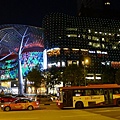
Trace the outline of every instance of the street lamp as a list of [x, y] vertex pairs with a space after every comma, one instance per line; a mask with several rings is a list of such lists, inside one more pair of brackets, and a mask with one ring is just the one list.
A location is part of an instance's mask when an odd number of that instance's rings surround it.
[[85, 72], [86, 74], [86, 69], [87, 65], [89, 65], [91, 61], [90, 57], [85, 57], [83, 62], [84, 70], [84, 75], [85, 87], [86, 85], [86, 75]]

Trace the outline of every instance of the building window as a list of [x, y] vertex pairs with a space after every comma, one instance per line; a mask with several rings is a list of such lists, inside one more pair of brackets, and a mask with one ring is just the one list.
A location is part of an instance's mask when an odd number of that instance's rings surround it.
[[91, 39], [91, 36], [88, 36], [88, 39]]
[[98, 43], [93, 43], [93, 47], [97, 47], [96, 48], [100, 47], [100, 44]]
[[105, 2], [105, 5], [110, 5], [110, 2]]

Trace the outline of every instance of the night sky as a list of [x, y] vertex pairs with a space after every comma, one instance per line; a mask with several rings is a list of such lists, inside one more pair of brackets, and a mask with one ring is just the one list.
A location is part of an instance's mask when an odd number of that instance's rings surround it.
[[[0, 0], [0, 25], [5, 24], [19, 24], [30, 25], [40, 27], [42, 26], [42, 21], [43, 17], [51, 12], [61, 12], [70, 15], [76, 16], [77, 14], [77, 0]], [[120, 12], [120, 0], [109, 0], [113, 3], [116, 3], [113, 6], [114, 9], [118, 8]], [[90, 0], [87, 1], [90, 2]], [[108, 0], [104, 0], [106, 1]]]
[[71, 15], [76, 15], [77, 13], [77, 5], [76, 0], [1, 0], [0, 3], [0, 25], [5, 24], [20, 24], [36, 26], [41, 27], [42, 25], [42, 20], [44, 16], [50, 12], [60, 12], [65, 13]]

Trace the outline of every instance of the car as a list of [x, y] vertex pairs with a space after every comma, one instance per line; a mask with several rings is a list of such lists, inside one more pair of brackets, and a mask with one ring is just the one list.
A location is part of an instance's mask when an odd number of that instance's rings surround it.
[[2, 103], [7, 102], [13, 102], [14, 101], [18, 99], [12, 96], [7, 95], [9, 96], [7, 96], [6, 94], [5, 96], [1, 96], [0, 99], [1, 104]]
[[55, 95], [50, 95], [50, 96], [53, 102], [54, 101], [55, 101], [59, 98]]
[[39, 102], [31, 100], [27, 98], [21, 98], [17, 100], [16, 100], [13, 102], [9, 103], [5, 103], [1, 105], [1, 109], [4, 111], [17, 110], [28, 110], [39, 109], [40, 107], [40, 106]]
[[50, 96], [48, 95], [37, 95], [37, 101], [44, 102], [51, 102], [52, 100]]
[[26, 97], [32, 100], [36, 100], [36, 96], [38, 95], [35, 94], [26, 94]]
[[27, 96], [25, 95], [19, 95], [19, 94], [14, 97], [19, 99], [20, 98], [27, 98]]

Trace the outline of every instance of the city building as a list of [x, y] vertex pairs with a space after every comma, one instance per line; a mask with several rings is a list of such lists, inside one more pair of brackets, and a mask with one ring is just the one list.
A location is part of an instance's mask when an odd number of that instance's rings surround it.
[[[14, 89], [14, 91], [22, 89], [17, 89], [22, 83], [18, 80], [24, 80], [21, 82], [25, 82], [24, 79], [26, 75], [34, 66], [39, 65], [43, 69], [49, 68], [53, 66], [61, 67], [65, 67], [71, 64], [83, 65], [88, 71], [88, 75], [87, 73], [86, 79], [93, 80], [100, 80], [102, 75], [104, 67], [112, 67], [118, 69], [120, 66], [120, 20], [100, 17], [83, 16], [81, 15], [77, 17], [68, 15], [61, 13], [51, 13], [43, 17], [42, 28], [24, 25], [4, 25], [0, 26], [0, 77], [1, 85], [6, 87], [10, 87]], [[89, 64], [85, 65], [84, 58], [89, 58]], [[35, 91], [28, 87], [29, 91]], [[24, 78], [22, 79], [21, 76]], [[53, 90], [52, 89], [51, 94]]]
[[80, 16], [94, 17], [109, 18], [113, 18], [111, 19], [116, 18], [120, 18], [119, 11], [120, 13], [120, 9], [119, 8], [120, 4], [119, 0], [77, 0], [77, 15]]
[[82, 63], [85, 57], [89, 57], [91, 60], [91, 62], [88, 68], [89, 73], [86, 79], [96, 80], [97, 79], [101, 79], [100, 75], [104, 72], [103, 71], [104, 66], [111, 66], [115, 68], [116, 68], [120, 67], [120, 21], [118, 20], [105, 18], [89, 17], [81, 17], [83, 16], [77, 17], [71, 16], [61, 13], [52, 13], [47, 15], [43, 18], [43, 23], [42, 27], [44, 28], [44, 45], [47, 50], [48, 62], [48, 68], [54, 65], [58, 67], [62, 67], [67, 66], [70, 64], [74, 63], [78, 64], [78, 65]]
[[[46, 50], [44, 47], [44, 35], [43, 28], [36, 27], [32, 26], [25, 25], [11, 24], [0, 25], [0, 88], [0, 93], [3, 89], [5, 93], [9, 93], [18, 94], [21, 90], [23, 94], [24, 93], [33, 94], [35, 93], [35, 88], [32, 86], [30, 81], [26, 79], [26, 76], [30, 70], [31, 71], [36, 65], [42, 70], [47, 69], [47, 55]], [[43, 83], [37, 91], [38, 94], [46, 94], [46, 87], [45, 83]], [[49, 88], [49, 93], [55, 93], [57, 92], [57, 88], [59, 85], [55, 86], [54, 90]], [[22, 84], [22, 89], [21, 87]]]
[[[44, 49], [44, 41], [43, 29], [37, 27], [25, 25], [11, 24], [0, 25], [0, 85], [3, 86], [10, 88], [16, 93], [21, 92], [18, 94], [22, 94], [24, 92], [25, 86], [25, 82], [26, 76], [28, 73], [28, 72], [32, 70], [32, 68], [39, 65], [40, 69], [45, 69], [47, 65], [46, 57], [46, 53]], [[33, 90], [28, 89], [31, 91]]]

